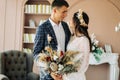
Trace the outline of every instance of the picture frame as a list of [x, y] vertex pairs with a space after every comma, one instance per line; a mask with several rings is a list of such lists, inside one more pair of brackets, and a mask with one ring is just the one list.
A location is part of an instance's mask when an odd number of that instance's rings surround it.
[[112, 53], [112, 49], [110, 44], [105, 44], [105, 52], [108, 53]]
[[31, 19], [29, 21], [29, 26], [31, 27], [35, 27], [35, 21]]

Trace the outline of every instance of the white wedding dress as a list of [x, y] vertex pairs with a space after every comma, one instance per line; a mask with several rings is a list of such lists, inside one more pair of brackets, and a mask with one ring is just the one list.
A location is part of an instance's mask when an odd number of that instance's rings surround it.
[[79, 37], [75, 37], [72, 41], [70, 41], [68, 45], [67, 50], [71, 50], [78, 51], [80, 52], [79, 56], [80, 54], [80, 59], [82, 59], [82, 61], [78, 72], [68, 74], [63, 76], [63, 80], [86, 80], [85, 73], [88, 67], [89, 63], [89, 58], [90, 52], [89, 41], [87, 37], [83, 36]]

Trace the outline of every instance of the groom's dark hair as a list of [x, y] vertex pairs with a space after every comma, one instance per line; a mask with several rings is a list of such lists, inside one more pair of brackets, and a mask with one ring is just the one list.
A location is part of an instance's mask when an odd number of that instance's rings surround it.
[[52, 8], [55, 7], [60, 7], [64, 6], [69, 7], [69, 5], [66, 0], [54, 0], [52, 3]]

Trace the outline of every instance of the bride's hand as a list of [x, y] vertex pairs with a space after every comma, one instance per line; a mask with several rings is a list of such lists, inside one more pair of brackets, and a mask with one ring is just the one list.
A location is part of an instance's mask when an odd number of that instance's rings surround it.
[[55, 72], [51, 72], [51, 77], [55, 80], [63, 80], [62, 75], [54, 73]]

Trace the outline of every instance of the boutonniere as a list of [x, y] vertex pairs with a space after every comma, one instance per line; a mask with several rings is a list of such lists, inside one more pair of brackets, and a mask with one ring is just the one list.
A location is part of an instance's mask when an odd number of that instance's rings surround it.
[[51, 43], [52, 38], [48, 33], [47, 36], [48, 44], [50, 44], [50, 41]]

